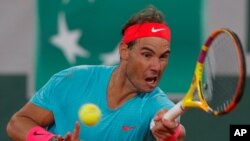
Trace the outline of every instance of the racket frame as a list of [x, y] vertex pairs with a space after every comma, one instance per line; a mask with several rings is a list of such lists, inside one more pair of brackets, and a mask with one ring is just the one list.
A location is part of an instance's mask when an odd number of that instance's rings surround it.
[[[170, 120], [173, 120], [177, 118], [184, 113], [187, 109], [192, 108], [196, 108], [201, 109], [216, 116], [221, 115], [228, 113], [234, 109], [240, 100], [243, 94], [245, 82], [246, 69], [244, 55], [242, 47], [239, 39], [235, 33], [228, 29], [222, 28], [218, 29], [211, 34], [208, 38], [205, 43], [202, 47], [199, 56], [198, 60], [196, 64], [195, 70], [192, 82], [187, 93], [182, 100], [177, 103], [174, 107], [164, 114], [163, 118]], [[233, 41], [234, 45], [234, 47], [237, 47], [238, 60], [239, 68], [240, 68], [239, 73], [239, 79], [236, 90], [236, 94], [234, 98], [227, 108], [222, 112], [215, 111], [210, 108], [204, 97], [202, 89], [202, 78], [204, 62], [208, 51], [211, 44], [216, 37], [221, 33], [225, 33], [228, 34]], [[194, 97], [196, 93], [198, 96], [198, 100], [194, 100]]]

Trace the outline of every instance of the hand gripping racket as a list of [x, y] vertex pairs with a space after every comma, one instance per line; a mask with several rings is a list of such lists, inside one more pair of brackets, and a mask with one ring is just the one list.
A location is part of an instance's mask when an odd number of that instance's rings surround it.
[[174, 120], [175, 119], [182, 114], [189, 108], [196, 108], [201, 109], [208, 113], [212, 114], [216, 116], [222, 115], [230, 112], [236, 107], [240, 100], [243, 94], [244, 90], [246, 71], [245, 60], [243, 50], [239, 39], [235, 33], [228, 29], [218, 29], [211, 34], [208, 38], [205, 43], [202, 47], [197, 62], [193, 78], [191, 85], [187, 93], [182, 100], [178, 102], [175, 106], [166, 113], [163, 118], [170, 120]]

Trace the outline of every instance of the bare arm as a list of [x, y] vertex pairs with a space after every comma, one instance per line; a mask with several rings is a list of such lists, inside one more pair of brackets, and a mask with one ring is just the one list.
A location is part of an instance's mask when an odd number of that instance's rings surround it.
[[7, 128], [7, 132], [10, 138], [14, 140], [23, 141], [25, 141], [26, 137], [26, 135], [31, 128], [35, 126], [38, 126], [45, 127], [53, 123], [54, 120], [52, 112], [49, 111], [45, 109], [39, 107], [29, 102], [30, 103], [28, 103], [13, 115], [8, 123]]

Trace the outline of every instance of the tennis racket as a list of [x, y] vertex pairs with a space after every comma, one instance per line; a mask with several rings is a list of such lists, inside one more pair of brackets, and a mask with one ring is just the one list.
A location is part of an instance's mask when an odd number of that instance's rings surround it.
[[195, 70], [192, 82], [190, 87], [187, 93], [182, 100], [177, 103], [173, 108], [166, 112], [163, 118], [170, 120], [173, 120], [184, 113], [187, 109], [192, 108], [196, 108], [201, 109], [210, 114], [217, 116], [226, 114], [230, 112], [237, 106], [240, 101], [243, 94], [244, 90], [246, 71], [245, 60], [243, 51], [240, 40], [236, 34], [232, 31], [228, 29], [217, 29], [209, 36], [205, 43], [202, 47], [197, 61]]

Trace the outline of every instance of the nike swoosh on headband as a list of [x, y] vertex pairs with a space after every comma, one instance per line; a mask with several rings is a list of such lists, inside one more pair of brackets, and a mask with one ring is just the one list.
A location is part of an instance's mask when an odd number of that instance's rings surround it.
[[151, 30], [151, 32], [156, 33], [154, 32], [158, 32], [166, 29], [163, 28], [160, 28], [156, 29], [153, 27]]

